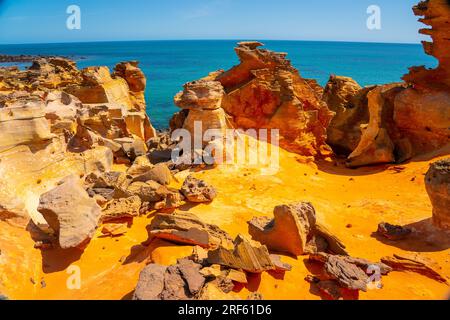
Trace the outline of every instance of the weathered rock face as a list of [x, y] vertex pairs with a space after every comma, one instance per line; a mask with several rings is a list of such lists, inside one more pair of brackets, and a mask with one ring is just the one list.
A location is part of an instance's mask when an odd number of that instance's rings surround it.
[[327, 104], [331, 111], [336, 113], [327, 130], [327, 141], [329, 145], [333, 147], [334, 151], [340, 154], [349, 155], [358, 146], [362, 133], [361, 125], [369, 123], [369, 114], [367, 106], [367, 94], [370, 89], [362, 89], [352, 78], [337, 76], [331, 76], [325, 88], [323, 95], [323, 99]]
[[61, 185], [50, 191], [42, 195], [39, 201], [38, 211], [40, 212], [58, 237], [61, 248], [65, 249], [77, 247], [81, 245], [92, 237], [99, 221], [100, 215], [100, 208], [94, 200], [90, 198], [82, 186], [80, 180], [73, 176], [64, 180]]
[[445, 159], [432, 164], [425, 178], [426, 188], [433, 205], [433, 222], [437, 227], [450, 230], [450, 159]]
[[397, 138], [397, 132], [392, 120], [394, 107], [393, 103], [393, 99], [403, 88], [401, 84], [393, 84], [376, 87], [367, 94], [369, 117], [369, 123], [364, 129], [358, 145], [349, 156], [347, 163], [349, 167], [357, 167], [367, 165], [387, 163], [395, 162], [397, 160], [395, 155], [396, 149], [399, 156], [399, 160], [404, 160], [409, 159], [412, 155], [408, 153], [408, 148], [404, 148], [400, 142], [397, 146], [394, 142]]
[[423, 41], [423, 45], [426, 53], [435, 57], [439, 61], [439, 65], [436, 69], [428, 70], [424, 67], [415, 67], [411, 68], [410, 73], [404, 77], [405, 81], [413, 84], [415, 88], [435, 88], [448, 90], [450, 86], [450, 40], [448, 37], [450, 30], [449, 20], [450, 22], [450, 8], [447, 0], [427, 0], [421, 2], [413, 8], [414, 14], [418, 16], [424, 16], [419, 21], [431, 27], [422, 29], [419, 32], [432, 38], [432, 42]]
[[257, 128], [280, 129], [281, 146], [298, 153], [309, 156], [320, 155], [321, 149], [327, 149], [326, 141], [326, 129], [332, 117], [332, 113], [316, 94], [316, 92], [291, 64], [284, 53], [277, 53], [257, 48], [263, 44], [250, 42], [241, 44], [235, 49], [241, 64], [218, 76], [216, 80], [222, 84], [226, 92], [222, 106], [227, 113], [232, 116], [236, 127], [246, 129]]
[[425, 53], [436, 58], [439, 63], [436, 69], [427, 69], [423, 67], [410, 67], [410, 73], [404, 76], [405, 82], [413, 86], [405, 90], [396, 97], [395, 102], [394, 120], [397, 127], [410, 141], [414, 153], [422, 153], [431, 151], [450, 144], [450, 40], [448, 36], [450, 32], [450, 7], [447, 0], [428, 0], [421, 2], [413, 8], [415, 15], [423, 17], [419, 21], [430, 27], [422, 29], [418, 32], [431, 36], [432, 42], [422, 41]]
[[317, 89], [317, 84], [302, 78], [296, 69], [291, 66], [284, 53], [275, 53], [267, 50], [259, 49], [262, 44], [257, 42], [241, 42], [235, 50], [241, 63], [228, 71], [212, 73], [207, 77], [199, 81], [187, 84], [183, 93], [178, 94], [175, 99], [176, 104], [185, 109], [189, 109], [189, 115], [178, 115], [172, 122], [172, 127], [177, 127], [184, 117], [184, 127], [192, 131], [194, 121], [203, 121], [205, 128], [223, 129], [227, 127], [226, 116], [231, 116], [233, 125], [237, 128], [244, 129], [280, 129], [281, 146], [307, 156], [314, 156], [322, 154], [328, 154], [328, 147], [326, 143], [326, 129], [333, 115], [326, 105], [316, 93], [322, 91]]
[[361, 89], [352, 79], [341, 77], [331, 77], [324, 91], [323, 99], [336, 114], [328, 130], [328, 142], [336, 152], [349, 156], [348, 163], [350, 167], [405, 161], [415, 156], [450, 146], [450, 55], [448, 33], [449, 35], [450, 8], [445, 0], [427, 0], [414, 7], [414, 14], [425, 17], [419, 20], [433, 28], [419, 31], [432, 37], [433, 42], [424, 42], [425, 52], [437, 58], [440, 64], [436, 69], [428, 70], [423, 67], [413, 67], [403, 79], [406, 83], [392, 84]]

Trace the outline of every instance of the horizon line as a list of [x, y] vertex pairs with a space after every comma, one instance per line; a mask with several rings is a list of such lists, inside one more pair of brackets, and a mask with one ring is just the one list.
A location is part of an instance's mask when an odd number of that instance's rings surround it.
[[377, 44], [387, 44], [410, 45], [421, 45], [423, 42], [390, 42], [368, 41], [339, 40], [312, 40], [290, 39], [258, 39], [252, 38], [252, 40], [248, 40], [248, 38], [236, 39], [217, 39], [205, 38], [203, 39], [164, 39], [132, 40], [100, 40], [82, 41], [46, 42], [33, 42], [11, 43], [0, 43], [0, 45], [35, 45], [58, 44], [72, 44], [95, 43], [109, 43], [132, 42], [154, 42], [187, 41], [185, 42], [194, 41], [234, 41], [238, 42], [243, 41], [273, 41], [296, 42], [325, 42], [348, 43], [354, 43]]

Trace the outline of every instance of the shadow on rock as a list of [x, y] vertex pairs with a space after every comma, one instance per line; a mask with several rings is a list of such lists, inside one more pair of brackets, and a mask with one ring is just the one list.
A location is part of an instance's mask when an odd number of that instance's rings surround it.
[[444, 251], [450, 248], [450, 232], [441, 230], [435, 227], [432, 222], [432, 218], [424, 220], [404, 226], [405, 228], [409, 228], [413, 230], [410, 236], [403, 240], [390, 240], [376, 232], [372, 233], [372, 237], [387, 245], [399, 248], [405, 251], [416, 252], [437, 252]]

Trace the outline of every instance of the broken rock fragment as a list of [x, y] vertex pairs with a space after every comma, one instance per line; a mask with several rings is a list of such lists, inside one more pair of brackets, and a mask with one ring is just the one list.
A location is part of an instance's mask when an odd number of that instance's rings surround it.
[[149, 242], [154, 238], [158, 238], [181, 244], [193, 245], [197, 245], [204, 248], [213, 248], [223, 244], [227, 245], [232, 242], [232, 240], [227, 233], [222, 230], [217, 226], [204, 223], [196, 216], [190, 213], [176, 212], [172, 214], [157, 214], [150, 225], [147, 229], [149, 233]]
[[199, 203], [210, 202], [215, 198], [217, 194], [215, 189], [202, 180], [197, 179], [192, 176], [188, 176], [185, 181], [181, 189], [181, 193], [186, 197], [188, 201], [195, 203]]
[[74, 176], [70, 176], [63, 181], [59, 186], [41, 196], [39, 202], [38, 210], [56, 234], [57, 234], [61, 248], [65, 249], [77, 247], [81, 245], [93, 236], [99, 221], [101, 210], [95, 200], [91, 199], [82, 186], [81, 181]]
[[234, 269], [241, 270], [252, 273], [261, 273], [265, 271], [274, 270], [275, 268], [270, 257], [267, 247], [255, 241], [248, 239], [241, 235], [239, 235], [234, 242], [234, 248], [228, 248], [221, 246], [215, 250], [209, 251], [207, 261], [211, 264], [217, 264]]
[[101, 219], [103, 222], [108, 221], [134, 217], [139, 216], [141, 206], [142, 202], [138, 196], [133, 196], [131, 197], [114, 200], [108, 204], [102, 213]]

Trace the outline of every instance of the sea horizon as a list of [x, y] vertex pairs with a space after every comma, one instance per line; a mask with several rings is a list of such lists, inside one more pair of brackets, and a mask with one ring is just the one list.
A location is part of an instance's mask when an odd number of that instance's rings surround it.
[[294, 39], [269, 39], [251, 38], [221, 39], [207, 38], [201, 39], [145, 39], [123, 40], [102, 40], [80, 41], [67, 41], [33, 42], [9, 43], [1, 43], [0, 41], [0, 46], [17, 45], [30, 45], [63, 44], [74, 44], [97, 43], [111, 43], [134, 42], [178, 42], [201, 41], [255, 41], [262, 42], [266, 41], [269, 42], [273, 41], [294, 42], [313, 42], [336, 43], [350, 43], [373, 44], [386, 44], [409, 45], [417, 45], [421, 46], [423, 42], [393, 42], [385, 41], [387, 42], [373, 41], [362, 41], [340, 40], [316, 40]]
[[[0, 44], [0, 54], [17, 55], [53, 55], [69, 57], [75, 61], [79, 68], [94, 66], [107, 66], [112, 70], [117, 63], [124, 61], [137, 60], [148, 79], [146, 93], [147, 111], [155, 127], [159, 129], [167, 129], [171, 116], [179, 110], [173, 103], [173, 98], [177, 92], [181, 90], [184, 83], [204, 77], [209, 73], [220, 69], [227, 70], [239, 63], [234, 50], [236, 44], [245, 39], [217, 40], [139, 40], [117, 41], [22, 44]], [[436, 61], [424, 53], [421, 44], [362, 42], [318, 41], [299, 40], [255, 40], [262, 42], [268, 50], [288, 53], [288, 58], [299, 71], [303, 77], [317, 80], [320, 85], [325, 86], [331, 74], [352, 77], [362, 86], [399, 82], [410, 66], [418, 65], [435, 66]], [[13, 63], [2, 65], [15, 65]], [[30, 65], [25, 63], [20, 66]]]

